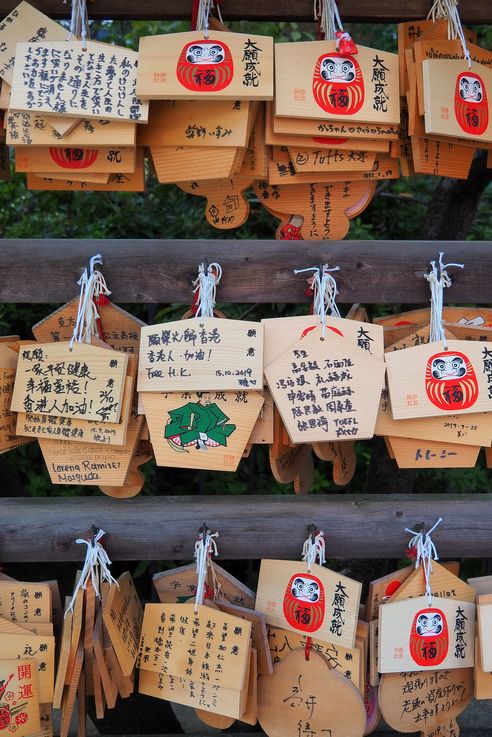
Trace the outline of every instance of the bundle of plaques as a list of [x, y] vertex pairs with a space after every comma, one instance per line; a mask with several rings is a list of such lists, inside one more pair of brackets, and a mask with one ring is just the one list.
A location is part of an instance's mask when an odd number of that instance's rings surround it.
[[404, 174], [421, 173], [466, 179], [473, 159], [476, 149], [490, 149], [492, 145], [492, 128], [489, 96], [492, 89], [492, 52], [475, 45], [476, 34], [461, 27], [457, 9], [451, 18], [442, 10], [448, 6], [440, 4], [441, 13], [434, 12], [431, 19], [401, 23], [398, 27], [398, 42], [400, 65], [400, 93], [402, 97], [402, 128], [400, 141], [392, 144], [393, 154], [399, 158]]
[[78, 734], [85, 734], [86, 702], [88, 695], [94, 697], [95, 711], [98, 719], [104, 718], [106, 709], [114, 709], [118, 696], [128, 698], [134, 691], [134, 673], [142, 621], [142, 608], [130, 574], [126, 572], [116, 580], [109, 574], [109, 561], [100, 542], [104, 534], [102, 530], [93, 529], [91, 538], [88, 542], [88, 556], [95, 552], [92, 565], [85, 565], [83, 571], [78, 572], [73, 595], [65, 600], [65, 610], [54, 692], [54, 707], [61, 710], [60, 719], [60, 737], [67, 737], [76, 701], [78, 708]]
[[55, 648], [54, 626], [60, 624], [62, 614], [60, 595], [56, 581], [31, 583], [17, 581], [0, 573], [0, 728], [18, 736], [53, 737], [52, 709], [54, 698]]
[[[81, 296], [73, 299], [33, 327], [35, 341], [23, 341], [19, 354], [15, 384], [12, 396], [12, 409], [17, 411], [17, 432], [21, 438], [38, 439], [53, 484], [98, 485], [105, 494], [121, 498], [135, 495], [141, 490], [144, 480], [139, 467], [152, 457], [143, 415], [137, 415], [135, 388], [140, 331], [144, 323], [110, 302], [106, 296], [110, 293], [100, 272], [94, 266], [102, 261], [96, 256], [81, 279], [86, 279]], [[88, 312], [81, 309], [82, 303], [89, 307]], [[78, 318], [85, 313], [88, 322]]]
[[386, 361], [388, 368], [388, 384], [382, 393], [376, 423], [375, 434], [384, 436], [390, 454], [401, 468], [475, 467], [481, 447], [485, 447], [487, 463], [491, 465], [492, 421], [492, 402], [488, 392], [489, 378], [492, 374], [492, 348], [488, 347], [492, 337], [490, 325], [492, 311], [487, 308], [463, 307], [444, 307], [442, 311], [442, 331], [437, 337], [432, 327], [431, 310], [424, 308], [374, 319], [384, 329]]
[[23, 0], [0, 24], [0, 76], [2, 80], [0, 106], [3, 110], [7, 144], [14, 147], [16, 172], [26, 172], [28, 189], [127, 191], [140, 191], [144, 189], [144, 149], [136, 147], [136, 127], [148, 120], [148, 103], [140, 101], [135, 94], [138, 54], [130, 49], [85, 39], [86, 27], [82, 23], [81, 39], [68, 40], [68, 31]]

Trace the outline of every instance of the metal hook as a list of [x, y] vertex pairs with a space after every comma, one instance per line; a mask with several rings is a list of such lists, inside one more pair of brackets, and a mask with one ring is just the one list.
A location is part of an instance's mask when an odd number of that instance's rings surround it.
[[307, 526], [308, 533], [310, 534], [312, 543], [314, 544], [315, 542], [317, 527], [315, 523], [314, 522]]

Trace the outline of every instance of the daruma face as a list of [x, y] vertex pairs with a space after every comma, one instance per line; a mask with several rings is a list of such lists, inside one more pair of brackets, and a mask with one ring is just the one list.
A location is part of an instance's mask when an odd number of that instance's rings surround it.
[[229, 85], [233, 77], [233, 63], [231, 53], [227, 45], [222, 42], [212, 40], [189, 42], [183, 49], [178, 60], [176, 72], [178, 81], [187, 89], [199, 92], [216, 92], [224, 89]]
[[320, 56], [316, 64], [313, 80], [313, 95], [317, 104], [326, 112], [345, 116], [357, 113], [360, 109], [364, 101], [364, 87], [362, 73], [359, 64], [353, 57], [334, 52]]
[[440, 609], [428, 608], [417, 613], [414, 619], [410, 636], [410, 653], [413, 660], [420, 666], [425, 666], [434, 667], [442, 663], [448, 653], [449, 643], [448, 627], [444, 613]]
[[489, 116], [487, 96], [484, 83], [478, 74], [470, 72], [466, 72], [459, 75], [456, 83], [454, 105], [456, 118], [459, 125], [464, 131], [470, 134], [479, 136], [484, 133], [488, 126]]
[[306, 632], [313, 632], [320, 628], [323, 622], [325, 610], [325, 598], [323, 585], [319, 579], [307, 573], [293, 575], [289, 582], [284, 596], [283, 609], [284, 616], [289, 624], [296, 629]]
[[462, 353], [444, 351], [430, 357], [427, 362], [425, 379], [426, 393], [432, 404], [440, 409], [450, 411], [470, 408], [475, 403], [478, 397], [478, 384], [475, 372], [468, 358]]

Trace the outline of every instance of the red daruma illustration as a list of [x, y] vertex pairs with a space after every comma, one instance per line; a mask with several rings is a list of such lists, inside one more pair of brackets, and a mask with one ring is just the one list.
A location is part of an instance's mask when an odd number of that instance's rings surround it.
[[425, 666], [434, 667], [442, 663], [448, 653], [449, 643], [448, 627], [444, 613], [440, 609], [429, 608], [419, 611], [415, 616], [410, 635], [410, 654], [415, 663], [420, 666]]
[[53, 161], [61, 167], [65, 169], [85, 169], [91, 166], [97, 159], [99, 151], [92, 149], [68, 148], [58, 148], [50, 147], [49, 150], [50, 155]]
[[459, 75], [456, 82], [454, 104], [455, 113], [457, 121], [462, 130], [470, 134], [479, 136], [483, 134], [488, 126], [489, 116], [487, 96], [484, 83], [480, 76], [474, 72], [464, 72]]
[[466, 409], [474, 405], [478, 397], [478, 384], [475, 372], [470, 361], [465, 354], [458, 352], [444, 351], [430, 357], [427, 362], [425, 380], [426, 393], [433, 405], [448, 412]]
[[284, 596], [283, 607], [283, 613], [288, 623], [294, 628], [304, 632], [313, 632], [319, 629], [323, 623], [325, 611], [325, 596], [322, 582], [316, 576], [307, 573], [293, 575], [289, 582]]
[[353, 115], [359, 111], [364, 101], [364, 85], [360, 65], [353, 57], [335, 52], [320, 56], [316, 64], [313, 80], [313, 95], [316, 102], [325, 112], [345, 116]]
[[232, 80], [234, 73], [232, 55], [227, 45], [221, 41], [208, 40], [204, 41], [194, 41], [187, 44], [183, 49], [179, 57], [176, 70], [177, 79], [186, 89], [198, 92], [217, 92], [226, 88]]

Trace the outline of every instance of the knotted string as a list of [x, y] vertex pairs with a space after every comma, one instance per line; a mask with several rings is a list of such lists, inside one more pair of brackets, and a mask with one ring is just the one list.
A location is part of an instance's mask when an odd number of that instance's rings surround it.
[[469, 69], [472, 63], [470, 54], [458, 10], [458, 0], [434, 0], [432, 7], [428, 14], [427, 18], [431, 18], [435, 22], [440, 19], [447, 19], [448, 23], [448, 39], [454, 39], [459, 38], [463, 49], [464, 58], [467, 60]]
[[209, 39], [209, 19], [212, 8], [217, 10], [218, 17], [221, 23], [223, 22], [220, 10], [220, 4], [221, 0], [194, 0], [192, 12], [192, 29], [200, 31], [203, 30], [205, 39]]
[[[73, 38], [80, 38], [82, 42], [82, 47], [85, 52], [87, 47], [86, 42], [90, 37], [88, 16], [86, 0], [72, 0], [72, 4], [70, 26], [70, 32], [68, 38], [68, 42]], [[64, 0], [65, 5], [68, 0]]]
[[216, 293], [216, 288], [220, 281], [222, 276], [222, 270], [220, 265], [216, 261], [206, 268], [203, 263], [198, 266], [198, 277], [193, 281], [194, 291], [194, 296], [192, 310], [196, 317], [206, 318], [214, 316], [214, 312]]
[[293, 270], [295, 274], [310, 272], [314, 272], [313, 276], [307, 279], [309, 288], [313, 295], [313, 301], [312, 312], [320, 318], [322, 329], [322, 337], [324, 340], [326, 329], [326, 317], [328, 313], [331, 316], [341, 318], [341, 315], [336, 304], [336, 297], [338, 293], [336, 281], [331, 272], [340, 271], [340, 266], [329, 268], [328, 264], [325, 264], [321, 267], [313, 267], [297, 270]]
[[318, 560], [319, 565], [323, 565], [326, 563], [325, 554], [325, 543], [323, 531], [319, 531], [314, 534], [310, 534], [303, 544], [302, 556], [302, 560], [307, 562], [307, 569], [309, 573], [313, 564]]
[[211, 564], [212, 555], [218, 556], [216, 540], [219, 536], [219, 532], [211, 533], [207, 528], [206, 531], [199, 532], [199, 537], [195, 544], [194, 556], [196, 559], [196, 567], [198, 580], [197, 585], [195, 603], [195, 613], [197, 613], [199, 605], [203, 604], [205, 593], [207, 572]]
[[89, 270], [85, 269], [77, 283], [80, 285], [80, 294], [76, 321], [70, 344], [71, 349], [74, 343], [90, 343], [93, 335], [99, 334], [98, 323], [100, 316], [97, 307], [97, 303], [103, 302], [103, 297], [107, 297], [111, 293], [107, 287], [104, 277], [100, 271], [95, 268], [103, 263], [101, 254], [97, 254], [90, 259]]
[[353, 54], [357, 54], [357, 49], [349, 33], [345, 31], [340, 16], [337, 5], [336, 0], [314, 0], [314, 20], [318, 22], [321, 37], [327, 40], [336, 40], [336, 50], [342, 53]]
[[428, 533], [423, 530], [417, 532], [405, 527], [405, 531], [413, 535], [409, 543], [409, 548], [416, 550], [415, 568], [417, 569], [422, 563], [425, 579], [425, 594], [428, 598], [428, 602], [429, 608], [432, 604], [432, 595], [430, 583], [430, 577], [432, 570], [432, 560], [439, 560], [436, 547], [431, 538], [431, 535], [437, 527], [442, 521], [441, 516]]
[[444, 348], [447, 351], [447, 345], [443, 323], [442, 321], [444, 288], [451, 286], [452, 282], [446, 270], [449, 267], [453, 267], [464, 268], [464, 264], [453, 263], [443, 264], [442, 260], [444, 253], [440, 251], [438, 267], [435, 261], [430, 261], [431, 270], [428, 274], [424, 274], [424, 278], [430, 283], [431, 297], [430, 331], [429, 342], [436, 342], [442, 340]]
[[111, 584], [118, 584], [111, 574], [109, 568], [111, 560], [100, 542], [106, 532], [102, 529], [98, 529], [91, 540], [81, 539], [76, 539], [76, 544], [85, 544], [87, 548], [84, 565], [79, 579], [73, 593], [72, 598], [66, 612], [73, 609], [78, 594], [80, 590], [86, 590], [89, 578], [90, 578], [97, 597], [100, 597], [100, 584], [105, 581]]

